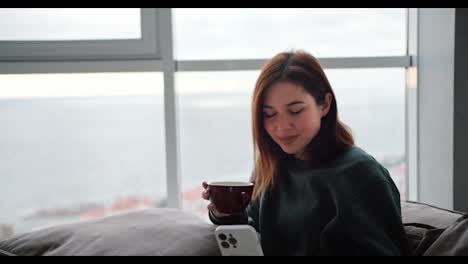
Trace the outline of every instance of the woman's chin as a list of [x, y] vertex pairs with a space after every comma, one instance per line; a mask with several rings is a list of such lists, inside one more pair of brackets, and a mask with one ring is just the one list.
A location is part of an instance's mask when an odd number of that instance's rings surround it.
[[282, 149], [285, 153], [293, 155], [297, 153], [298, 151], [298, 150], [294, 148], [295, 149], [288, 147], [282, 147]]
[[282, 149], [286, 154], [293, 155], [296, 157], [300, 157], [298, 158], [302, 159], [301, 157], [303, 156], [304, 150], [299, 148], [283, 147], [282, 148]]

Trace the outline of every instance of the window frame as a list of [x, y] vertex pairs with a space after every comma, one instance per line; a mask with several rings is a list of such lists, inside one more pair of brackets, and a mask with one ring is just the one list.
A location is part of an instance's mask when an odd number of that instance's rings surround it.
[[142, 59], [156, 59], [161, 58], [160, 48], [158, 44], [158, 28], [154, 27], [159, 15], [157, 10], [145, 9], [141, 9], [141, 39], [96, 40], [78, 40], [56, 41], [0, 41], [0, 61], [29, 61], [48, 61], [103, 60]]
[[[142, 33], [145, 37], [140, 41], [109, 41], [107, 45], [113, 46], [109, 51], [91, 54], [85, 52], [65, 53], [70, 47], [65, 46], [58, 49], [57, 54], [40, 54], [41, 48], [33, 48], [39, 43], [28, 43], [29, 47], [34, 53], [30, 56], [19, 56], [16, 50], [16, 56], [4, 55], [9, 50], [18, 49], [18, 43], [0, 43], [0, 74], [47, 73], [102, 72], [163, 71], [164, 79], [164, 103], [166, 158], [166, 175], [168, 202], [167, 207], [182, 208], [181, 168], [179, 144], [177, 103], [175, 72], [192, 71], [221, 71], [258, 70], [267, 59], [217, 60], [175, 60], [174, 56], [172, 8], [142, 8]], [[417, 116], [417, 99], [413, 95], [417, 93], [417, 83], [410, 83], [415, 62], [416, 54], [412, 48], [414, 39], [417, 34], [414, 24], [414, 19], [417, 15], [417, 8], [406, 9], [407, 43], [407, 53], [402, 56], [355, 57], [318, 58], [323, 64], [324, 68], [344, 69], [363, 68], [385, 68], [394, 67], [405, 68], [407, 77], [405, 114], [406, 118], [406, 160], [407, 198], [418, 197], [417, 142], [417, 126], [413, 125]], [[130, 52], [119, 54], [118, 50], [123, 47], [130, 47], [134, 45]], [[92, 49], [96, 43], [90, 42], [88, 46], [82, 46]], [[24, 52], [28, 46], [20, 47]], [[55, 47], [58, 43], [49, 43]], [[84, 43], [74, 43], [79, 46]]]

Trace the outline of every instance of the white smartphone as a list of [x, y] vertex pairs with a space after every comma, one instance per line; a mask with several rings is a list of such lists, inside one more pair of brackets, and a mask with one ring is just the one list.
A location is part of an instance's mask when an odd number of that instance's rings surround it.
[[248, 225], [219, 225], [215, 230], [215, 234], [222, 256], [263, 256], [263, 252], [260, 241], [260, 236], [252, 226]]

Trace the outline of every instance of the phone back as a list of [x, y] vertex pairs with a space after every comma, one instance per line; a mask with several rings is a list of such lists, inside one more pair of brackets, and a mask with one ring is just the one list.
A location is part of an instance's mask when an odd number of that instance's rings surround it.
[[263, 256], [263, 253], [260, 242], [259, 235], [253, 227], [249, 225], [220, 225], [215, 230], [215, 234], [222, 256]]

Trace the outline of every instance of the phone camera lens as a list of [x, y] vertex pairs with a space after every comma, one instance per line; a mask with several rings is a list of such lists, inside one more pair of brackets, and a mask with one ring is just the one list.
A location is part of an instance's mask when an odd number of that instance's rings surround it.
[[221, 243], [222, 247], [225, 248], [229, 248], [230, 247], [229, 243], [228, 243], [224, 241], [224, 242]]
[[237, 240], [235, 238], [231, 237], [230, 239], [229, 237], [229, 242], [234, 245], [237, 244]]

